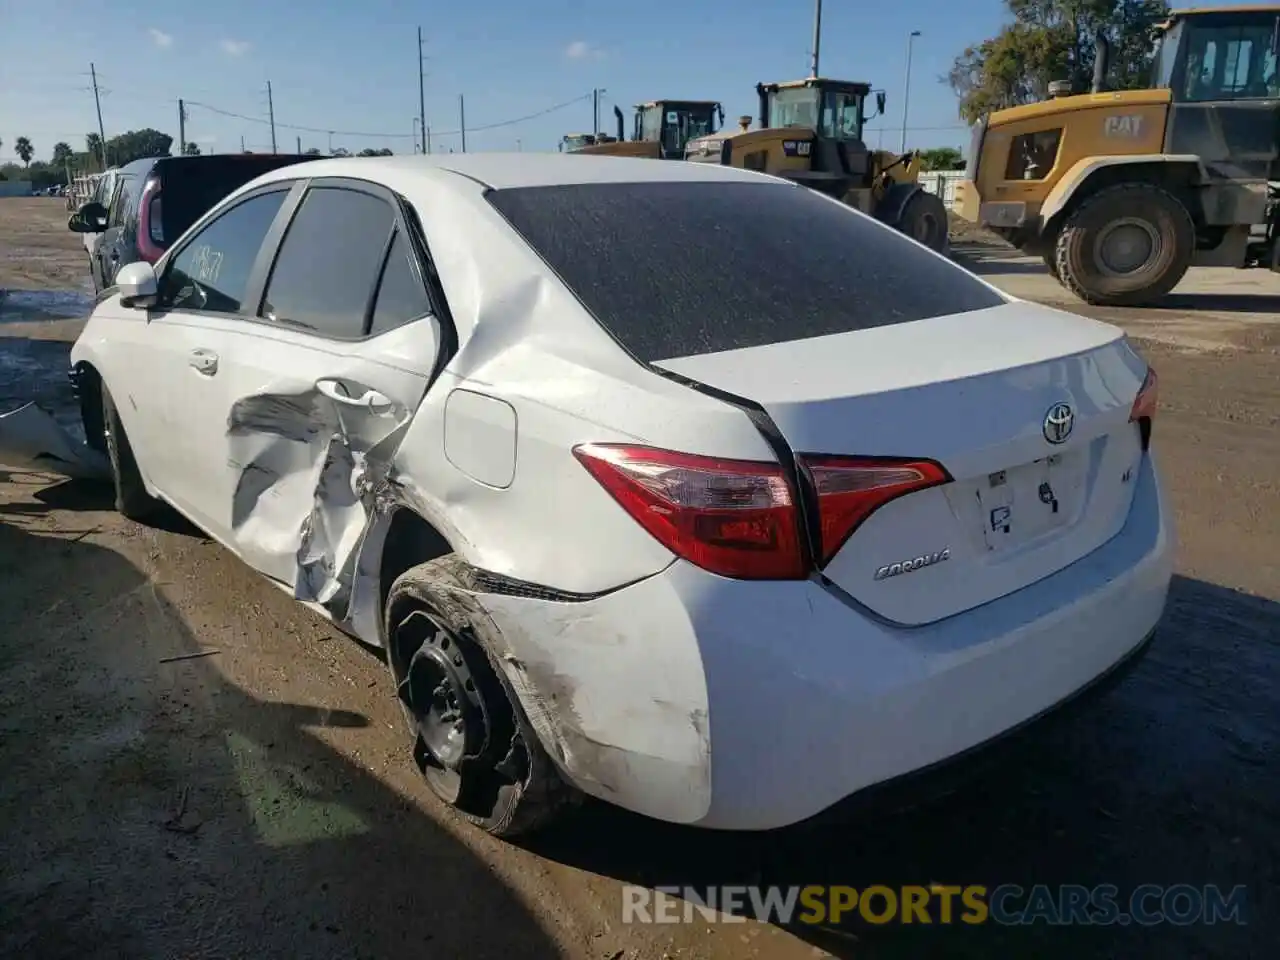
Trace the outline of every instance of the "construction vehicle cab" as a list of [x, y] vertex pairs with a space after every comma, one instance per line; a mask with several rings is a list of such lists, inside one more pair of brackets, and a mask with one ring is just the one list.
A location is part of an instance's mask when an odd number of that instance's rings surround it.
[[1280, 253], [1280, 80], [1276, 70], [1280, 47], [1280, 5], [1174, 10], [1160, 29], [1149, 88], [1140, 90], [1107, 91], [1110, 42], [1105, 35], [1098, 36], [1092, 92], [1073, 95], [1062, 82], [1049, 100], [992, 112], [974, 126], [966, 176], [957, 193], [959, 215], [992, 229], [1019, 248], [1043, 258], [1052, 273], [1071, 291], [1089, 303], [1134, 306], [1151, 304], [1173, 289], [1191, 265], [1276, 268]]
[[559, 146], [560, 152], [579, 152], [586, 147], [593, 145], [597, 142], [596, 136], [588, 133], [572, 133], [564, 136]]
[[684, 159], [687, 142], [691, 139], [716, 133], [723, 126], [724, 114], [722, 105], [715, 101], [679, 100], [658, 100], [635, 105], [631, 140], [624, 139], [622, 112], [615, 106], [614, 111], [618, 121], [617, 141], [602, 142], [598, 140], [593, 147], [585, 149], [587, 153], [662, 159]]
[[[832, 196], [899, 229], [933, 249], [947, 249], [947, 218], [943, 202], [918, 185], [920, 162], [918, 154], [899, 155], [867, 149], [862, 136], [867, 116], [866, 101], [872, 90], [868, 83], [811, 77], [804, 80], [757, 84], [760, 128], [691, 139], [686, 150], [686, 160], [743, 167], [787, 178]], [[883, 114], [885, 103], [884, 91], [877, 91], [873, 116]]]

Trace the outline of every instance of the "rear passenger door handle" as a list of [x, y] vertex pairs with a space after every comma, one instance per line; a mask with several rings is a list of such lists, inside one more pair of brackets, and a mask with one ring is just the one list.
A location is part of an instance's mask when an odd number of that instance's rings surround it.
[[192, 351], [189, 357], [189, 365], [198, 372], [207, 376], [212, 376], [217, 372], [218, 362], [217, 354], [202, 348]]

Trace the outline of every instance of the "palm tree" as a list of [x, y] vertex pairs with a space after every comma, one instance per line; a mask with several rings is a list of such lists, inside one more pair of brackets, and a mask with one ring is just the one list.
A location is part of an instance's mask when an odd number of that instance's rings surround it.
[[71, 160], [73, 156], [73, 151], [70, 145], [65, 142], [59, 142], [54, 145], [52, 162], [56, 167], [61, 168], [65, 167]]
[[19, 136], [15, 142], [15, 152], [24, 163], [24, 167], [28, 167], [34, 153], [34, 149], [30, 140], [24, 136]]

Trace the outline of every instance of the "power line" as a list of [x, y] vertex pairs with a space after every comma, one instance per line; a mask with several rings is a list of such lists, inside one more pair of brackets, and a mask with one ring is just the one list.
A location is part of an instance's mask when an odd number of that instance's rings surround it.
[[[467, 127], [467, 132], [472, 133], [511, 126], [541, 117], [591, 99], [593, 94], [588, 93], [529, 114], [489, 124]], [[348, 131], [277, 122], [275, 127], [302, 132], [360, 138], [412, 139], [412, 134], [362, 131]], [[270, 121], [262, 118], [249, 116], [219, 108], [199, 101], [186, 100], [187, 105], [201, 108], [219, 115], [251, 123], [270, 125]], [[461, 134], [461, 130], [440, 131], [432, 130], [433, 136], [455, 136]]]

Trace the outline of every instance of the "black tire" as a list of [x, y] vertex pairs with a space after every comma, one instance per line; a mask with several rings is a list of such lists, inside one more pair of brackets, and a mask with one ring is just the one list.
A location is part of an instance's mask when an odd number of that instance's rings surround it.
[[949, 228], [946, 208], [942, 200], [934, 194], [920, 189], [907, 201], [895, 226], [902, 232], [938, 253], [946, 253], [949, 243]]
[[[1068, 216], [1057, 238], [1054, 254], [1058, 278], [1063, 285], [1086, 303], [1110, 306], [1142, 306], [1152, 304], [1170, 292], [1185, 275], [1195, 249], [1195, 228], [1190, 214], [1177, 197], [1154, 183], [1137, 182], [1108, 187], [1087, 198]], [[1115, 261], [1108, 264], [1105, 243], [1112, 240]], [[1126, 241], [1131, 242], [1141, 260], [1129, 255]]]
[[492, 657], [499, 640], [492, 624], [470, 597], [465, 565], [452, 554], [413, 567], [395, 580], [386, 599], [383, 625], [386, 657], [413, 743], [413, 757], [432, 792], [467, 821], [496, 836], [507, 838], [528, 834], [546, 826], [581, 799], [581, 793], [565, 782], [545, 751], [508, 682]]
[[112, 397], [105, 383], [101, 383], [101, 392], [103, 437], [112, 472], [116, 510], [127, 518], [143, 523], [155, 515], [160, 506], [159, 502], [147, 493], [128, 439]]

